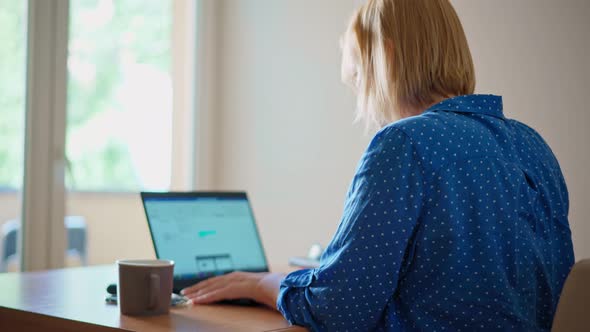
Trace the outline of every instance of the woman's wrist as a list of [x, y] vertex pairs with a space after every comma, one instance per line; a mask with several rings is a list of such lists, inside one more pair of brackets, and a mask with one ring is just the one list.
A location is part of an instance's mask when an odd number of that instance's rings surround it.
[[281, 282], [284, 278], [286, 274], [278, 273], [263, 273], [258, 281], [256, 286], [254, 290], [253, 299], [256, 301], [276, 310], [277, 308], [276, 304]]

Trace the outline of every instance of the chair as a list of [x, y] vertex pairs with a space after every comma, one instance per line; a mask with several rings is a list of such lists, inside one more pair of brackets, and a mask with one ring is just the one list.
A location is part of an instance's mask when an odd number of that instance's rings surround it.
[[[86, 223], [83, 217], [79, 216], [66, 216], [64, 219], [64, 224], [66, 228], [68, 241], [67, 254], [68, 258], [73, 257], [78, 257], [82, 265], [87, 265], [87, 230]], [[3, 224], [0, 233], [0, 272], [6, 272], [11, 261], [18, 261], [17, 247], [18, 233], [20, 230], [20, 220], [10, 220]]]
[[17, 257], [16, 253], [17, 251], [18, 232], [20, 227], [20, 222], [16, 220], [10, 220], [3, 224], [0, 233], [0, 241], [1, 245], [0, 252], [0, 272], [6, 272], [8, 269], [9, 262]]
[[80, 216], [67, 216], [64, 221], [67, 232], [68, 244], [67, 248], [67, 252], [70, 257], [77, 255], [80, 259], [80, 261], [83, 266], [87, 265], [87, 230], [86, 223], [84, 218]]
[[563, 288], [554, 319], [552, 329], [553, 332], [565, 332], [590, 331], [590, 258], [576, 263], [570, 272]]

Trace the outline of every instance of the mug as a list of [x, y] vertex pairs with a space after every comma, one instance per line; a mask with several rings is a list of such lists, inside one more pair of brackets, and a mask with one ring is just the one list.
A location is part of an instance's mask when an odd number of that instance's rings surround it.
[[157, 315], [169, 313], [173, 284], [173, 274], [174, 262], [169, 260], [117, 260], [119, 277], [117, 294], [121, 314], [128, 315]]

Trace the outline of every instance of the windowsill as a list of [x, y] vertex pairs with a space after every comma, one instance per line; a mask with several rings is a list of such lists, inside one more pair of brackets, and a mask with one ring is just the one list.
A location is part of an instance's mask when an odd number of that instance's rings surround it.
[[[139, 196], [140, 191], [128, 191], [106, 190], [67, 190], [66, 195], [70, 194], [81, 195], [112, 195], [131, 196], [129, 195]], [[0, 196], [5, 195], [11, 195], [20, 194], [21, 190], [10, 188], [0, 188]]]

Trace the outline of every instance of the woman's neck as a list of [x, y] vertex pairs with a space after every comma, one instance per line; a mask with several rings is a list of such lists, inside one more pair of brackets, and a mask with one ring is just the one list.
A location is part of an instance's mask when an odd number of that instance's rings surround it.
[[455, 95], [448, 95], [446, 96], [437, 96], [432, 99], [432, 102], [419, 106], [409, 106], [403, 109], [400, 113], [402, 119], [405, 118], [422, 114], [424, 111], [437, 104], [447, 99], [452, 98], [457, 96]]

